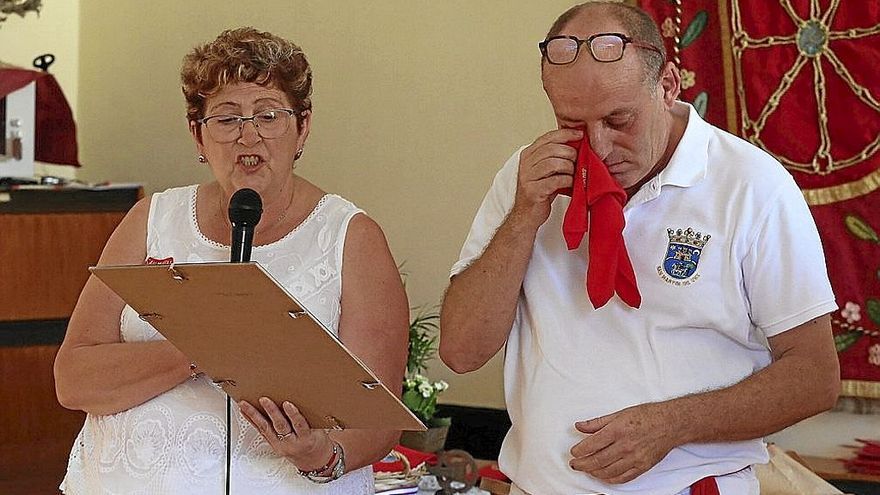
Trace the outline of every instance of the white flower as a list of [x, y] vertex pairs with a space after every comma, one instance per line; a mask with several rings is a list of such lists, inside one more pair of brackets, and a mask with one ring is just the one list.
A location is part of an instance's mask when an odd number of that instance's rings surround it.
[[869, 354], [868, 361], [871, 365], [880, 366], [880, 344], [875, 344], [869, 348], [868, 350]]
[[446, 390], [448, 387], [448, 383], [442, 380], [441, 380], [434, 383], [434, 387], [438, 392]]
[[682, 68], [680, 72], [681, 78], [681, 82], [680, 84], [682, 89], [688, 89], [694, 86], [696, 82], [696, 76], [695, 72], [687, 70]]
[[676, 33], [675, 24], [671, 18], [667, 17], [664, 21], [661, 26], [662, 35], [665, 37], [670, 38], [674, 37]]
[[841, 316], [845, 318], [847, 322], [851, 324], [860, 320], [861, 319], [860, 310], [860, 306], [853, 302], [847, 302], [844, 308], [841, 312]]
[[421, 395], [425, 398], [430, 398], [433, 393], [433, 387], [431, 387], [430, 383], [420, 383], [418, 386], [418, 390]]

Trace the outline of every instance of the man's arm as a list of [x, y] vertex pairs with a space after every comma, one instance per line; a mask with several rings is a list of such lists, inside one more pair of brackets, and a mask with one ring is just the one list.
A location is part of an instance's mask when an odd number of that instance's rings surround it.
[[838, 361], [831, 333], [830, 316], [825, 315], [769, 338], [773, 361], [770, 365], [733, 386], [661, 402], [634, 406], [603, 417], [577, 423], [575, 427], [588, 436], [572, 448], [572, 467], [609, 483], [618, 484], [632, 480], [658, 463], [672, 448], [689, 443], [727, 442], [754, 439], [780, 430], [810, 416], [831, 408], [835, 403], [840, 389]]
[[478, 369], [500, 350], [506, 341], [514, 320], [518, 297], [538, 229], [549, 217], [552, 202], [559, 189], [571, 187], [576, 150], [564, 143], [582, 138], [581, 130], [561, 129], [548, 132], [520, 153], [516, 195], [512, 209], [487, 245], [482, 255], [464, 271], [453, 278], [444, 298], [441, 310], [441, 328], [439, 353], [443, 361], [455, 372], [464, 373]]

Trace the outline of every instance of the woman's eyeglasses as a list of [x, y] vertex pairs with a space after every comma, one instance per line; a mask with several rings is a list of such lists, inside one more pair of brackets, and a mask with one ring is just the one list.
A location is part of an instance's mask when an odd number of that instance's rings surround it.
[[280, 108], [267, 110], [257, 113], [250, 117], [246, 117], [228, 114], [208, 116], [197, 121], [204, 125], [212, 139], [219, 143], [227, 143], [235, 141], [240, 138], [244, 122], [252, 122], [258, 135], [264, 139], [274, 139], [282, 136], [288, 131], [291, 120], [296, 112], [292, 109]]
[[587, 44], [591, 55], [597, 62], [614, 62], [620, 60], [623, 56], [627, 45], [631, 44], [637, 47], [650, 50], [662, 55], [661, 50], [653, 45], [636, 41], [621, 33], [598, 33], [586, 39], [580, 39], [576, 37], [563, 35], [550, 37], [538, 44], [543, 57], [552, 65], [565, 65], [574, 62], [577, 58], [581, 45]]

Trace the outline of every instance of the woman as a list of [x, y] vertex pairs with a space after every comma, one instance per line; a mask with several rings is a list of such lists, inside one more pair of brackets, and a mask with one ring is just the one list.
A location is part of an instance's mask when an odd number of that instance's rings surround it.
[[[226, 211], [231, 196], [237, 189], [252, 188], [263, 198], [263, 216], [255, 230], [252, 260], [258, 261], [392, 388], [400, 386], [405, 366], [408, 306], [399, 276], [380, 227], [348, 201], [325, 192], [293, 172], [309, 135], [311, 119], [311, 70], [299, 46], [271, 34], [245, 28], [223, 32], [214, 42], [198, 47], [185, 57], [181, 73], [190, 129], [200, 161], [212, 170], [213, 182], [171, 189], [140, 201], [126, 216], [108, 242], [98, 264], [109, 265], [172, 262], [228, 261], [231, 230]], [[66, 493], [222, 493], [225, 480], [225, 396], [190, 360], [140, 319], [132, 309], [92, 276], [83, 289], [55, 363], [57, 398], [66, 407], [89, 413], [73, 448], [62, 490]], [[264, 398], [258, 403], [233, 405], [231, 490], [232, 494], [373, 493], [371, 464], [384, 456], [397, 442], [399, 431], [328, 431], [311, 429], [292, 403], [276, 404]]]

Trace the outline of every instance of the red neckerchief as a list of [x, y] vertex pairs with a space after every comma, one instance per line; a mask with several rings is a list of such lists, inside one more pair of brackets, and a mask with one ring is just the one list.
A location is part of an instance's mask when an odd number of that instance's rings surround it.
[[720, 495], [715, 478], [710, 476], [702, 479], [694, 483], [691, 487], [691, 495]]
[[564, 217], [563, 234], [569, 250], [576, 249], [589, 229], [589, 258], [586, 280], [587, 294], [594, 308], [599, 309], [607, 303], [615, 292], [630, 307], [639, 308], [641, 301], [636, 279], [622, 234], [625, 222], [622, 210], [627, 198], [625, 191], [613, 180], [607, 168], [590, 147], [588, 136], [585, 132], [582, 140], [566, 143], [578, 150], [570, 203]]

